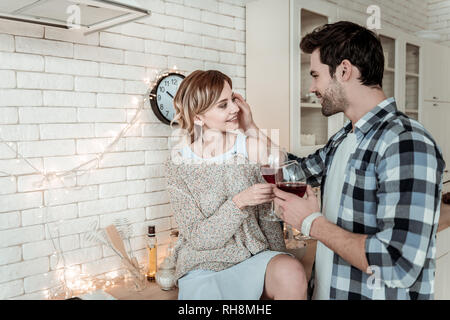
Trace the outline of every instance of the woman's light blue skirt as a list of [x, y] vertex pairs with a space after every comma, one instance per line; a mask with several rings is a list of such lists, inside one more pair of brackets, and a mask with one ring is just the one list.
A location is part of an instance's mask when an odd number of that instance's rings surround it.
[[264, 287], [266, 267], [270, 260], [277, 255], [282, 254], [288, 254], [288, 253], [273, 251], [265, 251], [255, 255], [244, 261], [227, 269], [217, 272], [206, 270], [192, 270], [178, 280], [179, 293], [178, 300], [259, 300], [263, 292]]

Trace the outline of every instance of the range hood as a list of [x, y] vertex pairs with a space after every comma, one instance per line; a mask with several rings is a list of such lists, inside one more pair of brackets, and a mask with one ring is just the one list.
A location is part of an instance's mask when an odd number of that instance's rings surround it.
[[136, 0], [0, 0], [0, 18], [26, 22], [68, 29], [80, 29], [84, 34], [88, 34], [142, 18], [151, 14], [150, 10], [140, 7]]

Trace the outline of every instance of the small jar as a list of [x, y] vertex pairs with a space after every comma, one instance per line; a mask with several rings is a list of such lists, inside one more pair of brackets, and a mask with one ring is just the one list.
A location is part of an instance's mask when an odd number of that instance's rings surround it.
[[167, 257], [159, 267], [157, 272], [156, 275], [156, 281], [162, 290], [168, 291], [174, 288], [176, 284], [175, 269], [175, 264], [171, 261], [170, 257]]

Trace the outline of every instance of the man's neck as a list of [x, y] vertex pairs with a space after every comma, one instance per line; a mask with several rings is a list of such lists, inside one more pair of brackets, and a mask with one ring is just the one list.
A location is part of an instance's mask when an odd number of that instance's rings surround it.
[[375, 108], [378, 104], [387, 99], [385, 93], [380, 89], [376, 89], [363, 86], [363, 88], [357, 91], [357, 94], [347, 95], [349, 104], [347, 108], [344, 113], [348, 119], [352, 122], [353, 127], [353, 131], [357, 122], [369, 112]]

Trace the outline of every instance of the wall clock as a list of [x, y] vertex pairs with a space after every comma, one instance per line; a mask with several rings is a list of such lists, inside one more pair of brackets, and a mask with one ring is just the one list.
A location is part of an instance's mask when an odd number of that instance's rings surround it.
[[169, 125], [175, 116], [175, 109], [173, 105], [173, 101], [179, 87], [185, 76], [177, 72], [169, 72], [161, 75], [156, 82], [154, 86], [151, 90], [149, 95], [150, 97], [150, 103], [153, 111], [157, 118], [165, 124]]

